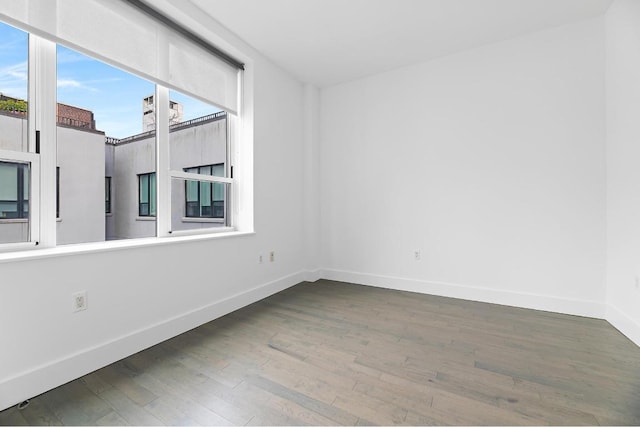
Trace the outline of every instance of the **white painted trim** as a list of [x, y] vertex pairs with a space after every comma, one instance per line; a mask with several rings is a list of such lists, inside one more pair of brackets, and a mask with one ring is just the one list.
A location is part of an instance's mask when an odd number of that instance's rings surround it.
[[39, 155], [34, 153], [29, 152], [13, 151], [0, 149], [0, 161], [17, 162], [24, 164], [35, 163], [39, 162]]
[[48, 258], [62, 256], [68, 256], [86, 253], [116, 251], [125, 248], [138, 248], [152, 246], [184, 243], [202, 240], [215, 240], [229, 238], [235, 238], [255, 235], [255, 232], [249, 232], [230, 231], [214, 233], [210, 232], [195, 235], [173, 236], [158, 238], [154, 237], [105, 241], [97, 242], [73, 244], [62, 245], [51, 248], [36, 249], [17, 252], [0, 253], [0, 264], [4, 262], [11, 262], [43, 258]]
[[0, 410], [4, 409], [149, 347], [274, 294], [304, 281], [314, 282], [320, 279], [334, 280], [391, 289], [477, 301], [605, 319], [634, 342], [640, 346], [640, 325], [616, 308], [598, 302], [506, 291], [440, 282], [426, 281], [329, 269], [319, 270], [300, 271], [253, 288], [246, 291], [171, 318], [79, 352], [7, 378], [0, 380]]
[[306, 271], [305, 274], [305, 281], [310, 282], [316, 282], [321, 279], [323, 278], [322, 275], [322, 270], [318, 269], [311, 271]]
[[616, 307], [608, 303], [607, 307], [605, 320], [633, 342], [640, 347], [640, 323], [636, 322]]
[[461, 299], [560, 313], [604, 319], [606, 311], [606, 305], [600, 302], [586, 300], [562, 298], [553, 296], [507, 291], [488, 288], [432, 281], [428, 281], [362, 273], [329, 269], [324, 269], [320, 275], [325, 279], [353, 283], [378, 287]]
[[258, 286], [249, 290], [168, 319], [148, 327], [142, 328], [125, 335], [35, 368], [0, 380], [0, 410], [4, 409], [94, 371], [168, 339], [281, 291], [304, 281], [306, 273], [301, 271]]
[[[201, 223], [220, 224], [224, 224], [225, 220], [222, 218], [218, 218], [198, 217], [182, 217], [181, 220], [182, 222], [191, 223]], [[229, 228], [231, 227], [226, 227]]]
[[217, 183], [226, 183], [230, 184], [233, 183], [233, 179], [229, 178], [207, 175], [191, 173], [183, 172], [182, 171], [170, 170], [169, 175], [173, 178], [198, 181]]

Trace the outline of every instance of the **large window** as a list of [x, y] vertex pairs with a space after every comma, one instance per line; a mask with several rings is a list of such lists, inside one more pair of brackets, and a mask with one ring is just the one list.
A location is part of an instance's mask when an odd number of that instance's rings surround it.
[[147, 173], [138, 175], [138, 182], [139, 192], [138, 215], [141, 217], [151, 217], [156, 216], [156, 173]]
[[[224, 184], [198, 181], [188, 181], [185, 181], [185, 216], [193, 218], [224, 218]], [[224, 164], [218, 164], [189, 168], [185, 168], [185, 172], [190, 173], [207, 175], [220, 177], [224, 176]]]
[[[25, 7], [10, 7], [0, 3], [0, 18], [23, 28], [37, 28], [37, 36], [0, 22], [0, 37], [3, 47], [0, 51], [0, 251], [11, 247], [5, 242], [50, 248], [62, 244], [193, 233], [233, 229], [239, 210], [236, 195], [241, 193], [250, 202], [241, 180], [232, 178], [238, 122], [243, 87], [241, 83], [243, 65], [196, 37], [131, 2], [109, 2], [94, 0], [70, 3], [25, 1]], [[44, 27], [43, 15], [50, 19]], [[19, 13], [37, 9], [38, 13]]]

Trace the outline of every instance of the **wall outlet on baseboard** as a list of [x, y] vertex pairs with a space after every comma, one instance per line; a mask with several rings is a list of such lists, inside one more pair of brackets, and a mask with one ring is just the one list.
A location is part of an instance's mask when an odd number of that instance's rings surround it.
[[259, 264], [263, 264], [264, 261], [263, 256], [261, 253], [258, 258], [258, 262]]
[[419, 249], [414, 251], [414, 260], [416, 261], [420, 261], [421, 259], [421, 252]]
[[270, 262], [274, 262], [275, 260], [275, 251], [271, 251], [269, 255], [269, 258]]

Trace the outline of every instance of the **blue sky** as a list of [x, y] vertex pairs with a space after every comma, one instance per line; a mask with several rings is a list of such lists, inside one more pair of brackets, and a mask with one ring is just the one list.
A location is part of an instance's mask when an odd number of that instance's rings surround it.
[[[121, 138], [142, 132], [142, 99], [154, 93], [154, 84], [148, 81], [62, 46], [57, 46], [57, 86], [58, 102], [64, 103], [93, 111], [97, 129], [104, 131], [109, 136]], [[0, 23], [0, 93], [25, 100], [27, 96], [27, 34], [6, 24]], [[203, 116], [220, 110], [215, 107], [173, 91], [169, 94], [172, 100], [183, 104], [184, 120]]]

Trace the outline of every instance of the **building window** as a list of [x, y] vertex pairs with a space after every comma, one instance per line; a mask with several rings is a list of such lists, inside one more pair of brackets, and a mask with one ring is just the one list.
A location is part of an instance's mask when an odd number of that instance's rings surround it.
[[151, 217], [156, 216], [156, 174], [155, 173], [138, 174], [139, 200], [139, 204], [138, 215], [141, 217]]
[[105, 177], [105, 213], [110, 215], [111, 211], [111, 186], [112, 178], [110, 177]]
[[26, 219], [29, 215], [29, 168], [27, 164], [0, 161], [0, 219]]
[[[224, 184], [199, 181], [191, 181], [187, 180], [185, 183], [185, 216], [195, 218], [224, 218]], [[189, 168], [185, 168], [185, 172], [199, 174], [214, 176], [224, 176], [224, 164], [216, 164]]]

